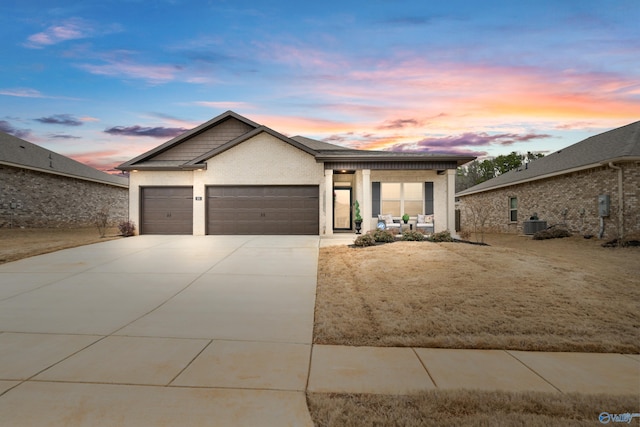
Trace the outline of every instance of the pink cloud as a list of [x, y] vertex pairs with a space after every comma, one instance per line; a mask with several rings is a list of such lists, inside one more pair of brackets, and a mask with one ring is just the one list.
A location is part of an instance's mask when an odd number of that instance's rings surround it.
[[25, 46], [29, 48], [42, 48], [51, 45], [57, 44], [65, 41], [85, 38], [90, 37], [94, 32], [94, 30], [88, 22], [79, 18], [72, 18], [60, 24], [48, 27], [45, 31], [31, 35], [27, 39]]
[[93, 74], [100, 75], [138, 79], [145, 80], [155, 84], [166, 83], [175, 80], [179, 67], [171, 65], [146, 65], [140, 64], [127, 60], [123, 60], [109, 59], [107, 63], [102, 65], [82, 64], [79, 67]]
[[11, 96], [15, 97], [36, 98], [44, 98], [45, 96], [40, 92], [34, 89], [26, 88], [16, 88], [12, 89], [6, 89], [0, 90], [0, 95]]

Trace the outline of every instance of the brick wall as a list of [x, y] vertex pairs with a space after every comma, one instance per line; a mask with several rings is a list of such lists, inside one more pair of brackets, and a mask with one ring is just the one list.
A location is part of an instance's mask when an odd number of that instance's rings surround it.
[[[540, 220], [546, 220], [548, 225], [565, 224], [572, 232], [583, 235], [588, 234], [598, 236], [600, 225], [597, 198], [599, 194], [609, 194], [611, 203], [610, 216], [605, 218], [605, 238], [617, 237], [619, 200], [618, 191], [618, 171], [607, 166], [604, 166], [557, 177], [540, 180], [468, 196], [460, 197], [461, 225], [463, 230], [474, 231], [473, 220], [469, 207], [476, 205], [485, 210], [486, 216], [485, 230], [498, 232], [523, 233], [523, 222], [536, 212]], [[640, 233], [640, 165], [633, 163], [625, 163], [620, 165], [623, 169], [624, 208], [623, 217], [625, 235]], [[512, 196], [518, 199], [518, 213], [517, 222], [511, 222], [509, 216], [509, 200]]]
[[47, 227], [56, 228], [90, 226], [94, 226], [96, 213], [106, 206], [110, 207], [110, 216], [113, 224], [127, 218], [128, 206], [128, 189], [124, 188], [30, 170], [0, 165], [0, 227], [10, 227], [13, 220], [13, 227], [43, 228]]

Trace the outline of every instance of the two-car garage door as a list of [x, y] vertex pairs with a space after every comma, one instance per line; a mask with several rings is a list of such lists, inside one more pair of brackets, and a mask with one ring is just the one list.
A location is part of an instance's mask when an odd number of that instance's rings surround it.
[[317, 235], [319, 231], [319, 186], [208, 186], [207, 191], [207, 234], [277, 235]]
[[[290, 186], [207, 186], [206, 203], [206, 234], [251, 234], [260, 235], [289, 234], [315, 235], [319, 234], [319, 186]], [[141, 234], [193, 234], [193, 208], [194, 200], [192, 187], [143, 187], [141, 191]]]

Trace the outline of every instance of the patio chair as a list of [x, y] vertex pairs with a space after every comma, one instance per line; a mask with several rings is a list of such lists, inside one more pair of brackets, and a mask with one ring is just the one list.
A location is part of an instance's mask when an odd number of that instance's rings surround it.
[[426, 234], [430, 234], [434, 233], [434, 214], [426, 215], [420, 215], [419, 213], [417, 220], [416, 229]]
[[397, 232], [402, 232], [400, 220], [398, 218], [397, 222], [394, 220], [392, 215], [390, 214], [386, 214], [388, 215], [378, 215], [378, 222], [379, 224], [383, 222], [385, 225], [385, 229], [391, 230], [394, 229], [399, 231]]

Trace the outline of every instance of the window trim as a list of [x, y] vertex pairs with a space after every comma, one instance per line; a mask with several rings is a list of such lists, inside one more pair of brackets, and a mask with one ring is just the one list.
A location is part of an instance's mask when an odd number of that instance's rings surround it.
[[[508, 208], [509, 210], [509, 219], [511, 223], [517, 223], [518, 221], [518, 200], [517, 196], [510, 196], [508, 200], [509, 200]], [[513, 206], [513, 201], [515, 201], [515, 209]], [[514, 213], [515, 215], [515, 219], [513, 219], [514, 217]]]
[[[395, 217], [401, 217], [405, 214], [406, 210], [405, 205], [405, 184], [419, 184], [421, 187], [420, 193], [422, 198], [418, 199], [408, 199], [408, 201], [417, 202], [418, 200], [421, 204], [423, 211], [425, 206], [425, 183], [423, 182], [401, 181], [403, 182], [393, 181], [394, 182], [388, 181], [390, 182], [380, 182], [380, 214], [388, 214], [385, 212], [383, 212], [382, 206], [385, 201], [393, 202], [398, 201], [400, 202], [400, 214]], [[400, 199], [383, 199], [383, 186], [386, 184], [400, 184]]]

